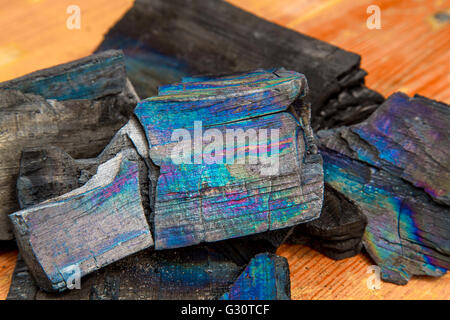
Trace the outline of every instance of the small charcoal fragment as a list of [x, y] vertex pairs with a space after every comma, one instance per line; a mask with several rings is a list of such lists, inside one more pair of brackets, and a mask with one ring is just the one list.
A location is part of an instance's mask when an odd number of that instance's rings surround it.
[[251, 261], [227, 293], [222, 296], [220, 300], [290, 300], [290, 279], [289, 266], [286, 258], [270, 254], [257, 254]]
[[359, 253], [362, 247], [362, 238], [367, 223], [367, 219], [357, 205], [348, 199], [342, 194], [325, 183], [324, 196], [324, 203], [320, 218], [307, 223], [296, 226], [291, 236], [289, 237], [288, 242], [296, 244], [305, 244], [333, 259], [338, 260], [354, 256]]
[[442, 276], [450, 266], [450, 245], [448, 238], [450, 231], [449, 193], [450, 189], [450, 141], [447, 136], [450, 123], [450, 106], [419, 96], [410, 98], [401, 93], [395, 93], [364, 122], [350, 127], [318, 132], [321, 153], [324, 158], [324, 170], [325, 182], [359, 205], [368, 219], [368, 223], [363, 240], [366, 249], [381, 269], [383, 280], [405, 285], [413, 275]]

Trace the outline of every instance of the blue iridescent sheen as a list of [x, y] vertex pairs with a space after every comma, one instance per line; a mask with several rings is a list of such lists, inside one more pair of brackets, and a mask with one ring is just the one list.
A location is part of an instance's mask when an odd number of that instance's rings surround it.
[[270, 254], [259, 254], [252, 259], [243, 272], [238, 278], [228, 292], [223, 295], [219, 300], [281, 300], [290, 299], [286, 289], [289, 288], [289, 274], [286, 261], [283, 269], [283, 263], [278, 261], [280, 258]]
[[[196, 77], [186, 78], [180, 83], [160, 88], [160, 95], [141, 101], [135, 109], [135, 114], [144, 128], [150, 150], [150, 157], [160, 170], [157, 186], [155, 210], [155, 245], [157, 249], [173, 248], [243, 236], [286, 227], [317, 218], [320, 212], [323, 193], [322, 170], [319, 155], [310, 155], [316, 160], [306, 160], [309, 155], [304, 152], [311, 140], [307, 140], [304, 131], [309, 128], [287, 111], [295, 100], [305, 96], [307, 85], [304, 75], [283, 69], [270, 70], [259, 70], [244, 74], [216, 77]], [[265, 132], [267, 154], [280, 159], [281, 172], [270, 177], [260, 174], [261, 163], [249, 164], [250, 153], [260, 155], [263, 145], [249, 139], [237, 139], [229, 145], [224, 139], [228, 132], [239, 132], [243, 134], [252, 131], [258, 134]], [[199, 129], [205, 130], [213, 129], [220, 134], [223, 143], [214, 154], [221, 159], [214, 163], [204, 163], [206, 144]], [[174, 163], [173, 151], [179, 141], [174, 140], [173, 133], [182, 129], [188, 136], [189, 155], [180, 163]], [[200, 134], [200, 148], [191, 148]], [[277, 131], [276, 139], [271, 136], [271, 131]]]
[[450, 225], [448, 201], [449, 189], [448, 172], [442, 169], [449, 166], [449, 160], [446, 149], [450, 143], [444, 137], [450, 122], [450, 110], [448, 106], [420, 97], [410, 98], [403, 94], [394, 94], [365, 122], [351, 127], [319, 131], [320, 149], [324, 162], [324, 181], [359, 205], [369, 220], [363, 240], [366, 249], [380, 267], [384, 279], [392, 282], [405, 284], [413, 274], [419, 275], [442, 276], [450, 266], [450, 244], [448, 240]]

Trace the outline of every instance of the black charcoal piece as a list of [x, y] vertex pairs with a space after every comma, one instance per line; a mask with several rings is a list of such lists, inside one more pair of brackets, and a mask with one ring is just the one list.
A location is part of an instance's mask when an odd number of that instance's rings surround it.
[[324, 203], [320, 218], [307, 223], [296, 226], [287, 241], [294, 244], [302, 244], [307, 245], [333, 259], [338, 260], [354, 256], [359, 253], [362, 247], [362, 238], [367, 223], [367, 219], [357, 205], [342, 194], [325, 183], [324, 196]]
[[48, 145], [58, 146], [75, 158], [85, 157], [93, 157], [100, 153], [118, 129], [126, 123], [137, 103], [138, 98], [126, 76], [123, 54], [119, 51], [107, 51], [67, 64], [61, 65], [0, 84], [0, 134], [3, 141], [0, 145], [0, 201], [2, 205], [0, 209], [0, 240], [8, 240], [14, 238], [7, 219], [7, 215], [19, 209], [15, 188], [21, 151], [25, 148]]
[[123, 49], [126, 56], [127, 71], [140, 96], [146, 97], [155, 95], [159, 86], [175, 82], [188, 75], [228, 73], [233, 73], [257, 69], [282, 67], [306, 74], [311, 90], [309, 98], [312, 103], [312, 124], [314, 129], [331, 127], [356, 123], [365, 119], [385, 98], [364, 86], [365, 71], [360, 68], [360, 56], [324, 42], [267, 21], [221, 0], [198, 1], [182, 0], [137, 0], [134, 5], [125, 15], [107, 34], [103, 42], [97, 50], [113, 49]]

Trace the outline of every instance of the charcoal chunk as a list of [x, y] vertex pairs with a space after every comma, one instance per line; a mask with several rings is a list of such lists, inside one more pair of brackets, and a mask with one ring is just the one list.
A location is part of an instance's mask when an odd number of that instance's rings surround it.
[[54, 145], [63, 149], [73, 157], [95, 157], [106, 146], [117, 130], [126, 123], [139, 99], [126, 76], [123, 54], [119, 51], [105, 51], [76, 61], [33, 73], [20, 78], [0, 83], [0, 134], [3, 141], [0, 146], [0, 201], [2, 205], [0, 209], [0, 240], [11, 240], [13, 235], [6, 216], [19, 209], [15, 189], [16, 179], [18, 174], [21, 151], [25, 148], [47, 145]]
[[411, 98], [401, 93], [395, 93], [384, 103], [365, 121], [359, 124], [332, 130], [319, 131], [320, 151], [324, 159], [324, 178], [326, 183], [359, 205], [368, 219], [368, 223], [363, 239], [365, 249], [381, 268], [383, 280], [405, 285], [413, 275], [443, 276], [450, 265], [450, 250], [448, 238], [450, 231], [450, 210], [449, 206], [450, 178], [450, 143], [448, 137], [448, 130], [450, 122], [450, 106], [419, 96]]
[[[360, 69], [360, 56], [319, 40], [272, 23], [221, 0], [200, 1], [178, 0], [137, 0], [134, 5], [124, 16], [106, 35], [98, 50], [112, 49], [123, 49], [125, 53], [128, 73], [140, 96], [150, 96], [155, 95], [159, 86], [179, 81], [183, 77], [200, 74], [205, 75], [223, 73], [233, 73], [262, 68], [268, 69], [281, 66], [305, 74], [311, 87], [310, 101], [312, 105], [312, 124], [314, 129], [327, 128], [355, 123], [367, 118], [375, 108], [360, 110], [367, 106], [380, 104], [385, 99], [379, 94], [364, 87], [365, 70]], [[342, 114], [342, 109], [332, 107], [332, 101], [342, 94], [347, 95], [345, 110], [346, 117], [333, 117]], [[355, 90], [361, 93], [356, 96], [352, 95]]]

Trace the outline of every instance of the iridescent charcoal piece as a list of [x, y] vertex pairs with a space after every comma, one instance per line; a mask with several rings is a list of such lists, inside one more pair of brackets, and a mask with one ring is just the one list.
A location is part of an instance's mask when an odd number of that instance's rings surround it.
[[15, 79], [0, 83], [0, 90], [16, 90], [26, 93], [30, 93], [42, 96], [47, 99], [52, 99], [60, 101], [69, 100], [89, 99], [92, 100], [102, 98], [108, 95], [113, 95], [120, 94], [123, 90], [127, 82], [123, 53], [119, 50], [109, 50], [86, 57], [78, 60], [37, 71]]
[[[24, 209], [10, 216], [22, 255], [39, 287], [46, 291], [61, 291], [66, 289], [75, 269], [83, 276], [153, 245], [150, 229], [154, 233], [156, 250], [189, 246], [203, 242], [214, 242], [209, 247], [233, 264], [243, 266], [257, 253], [275, 250], [290, 233], [292, 226], [317, 218], [321, 210], [323, 194], [323, 179], [321, 159], [313, 140], [309, 119], [309, 107], [302, 100], [308, 89], [303, 75], [282, 69], [274, 69], [227, 76], [185, 79], [184, 84], [162, 87], [160, 96], [147, 99], [136, 107], [135, 113], [97, 158], [77, 160], [56, 147], [27, 148], [23, 153], [17, 186], [20, 204]], [[293, 104], [302, 112], [296, 115]], [[173, 138], [177, 133], [184, 139]], [[192, 137], [193, 144], [186, 143]]]
[[139, 173], [136, 153], [132, 148], [119, 152], [114, 158], [100, 165], [95, 175], [81, 187], [63, 195], [46, 201], [10, 215], [10, 217], [21, 254], [26, 262], [38, 286], [46, 291], [62, 291], [73, 285], [72, 281], [101, 268], [115, 261], [153, 245], [153, 241], [147, 221], [139, 188]]
[[290, 300], [290, 279], [289, 266], [286, 258], [270, 254], [257, 254], [251, 261], [230, 289], [221, 298], [221, 300]]
[[113, 49], [123, 49], [126, 57], [127, 71], [140, 96], [147, 97], [155, 95], [159, 86], [179, 81], [184, 76], [224, 73], [233, 73], [260, 68], [270, 68], [281, 66], [305, 74], [308, 79], [311, 90], [309, 97], [312, 104], [312, 124], [315, 128], [326, 128], [357, 123], [367, 118], [384, 99], [381, 95], [369, 89], [364, 85], [365, 71], [360, 68], [360, 55], [343, 50], [330, 44], [272, 23], [221, 0], [198, 1], [184, 0], [136, 0], [133, 6], [124, 16], [106, 35], [98, 50]]
[[25, 148], [46, 145], [54, 145], [63, 149], [74, 157], [93, 157], [102, 151], [118, 129], [125, 124], [139, 100], [127, 78], [126, 74], [123, 54], [119, 51], [110, 51], [93, 55], [76, 61], [40, 71], [9, 81], [0, 83], [0, 158], [0, 234], [0, 240], [9, 240], [14, 237], [6, 216], [19, 209], [15, 189], [15, 181], [18, 174], [21, 151]]
[[[136, 108], [135, 113], [143, 127], [148, 141], [152, 163], [159, 168], [155, 197], [154, 224], [155, 248], [160, 249], [173, 248], [240, 237], [288, 227], [315, 219], [320, 215], [323, 195], [323, 180], [321, 159], [314, 144], [309, 119], [309, 107], [301, 101], [307, 90], [305, 77], [299, 73], [278, 69], [213, 78], [189, 78], [182, 83], [162, 88], [159, 96], [143, 100]], [[302, 113], [297, 116], [294, 110], [294, 103]]]
[[448, 105], [418, 96], [410, 98], [401, 93], [395, 93], [366, 121], [354, 126], [317, 132], [320, 142], [320, 151], [324, 159], [324, 171], [325, 181], [331, 186], [359, 205], [369, 220], [363, 240], [366, 249], [382, 270], [382, 279], [404, 285], [414, 275], [442, 276], [450, 266], [450, 211], [449, 207], [450, 173], [450, 143], [448, 131], [450, 123], [450, 109]]

